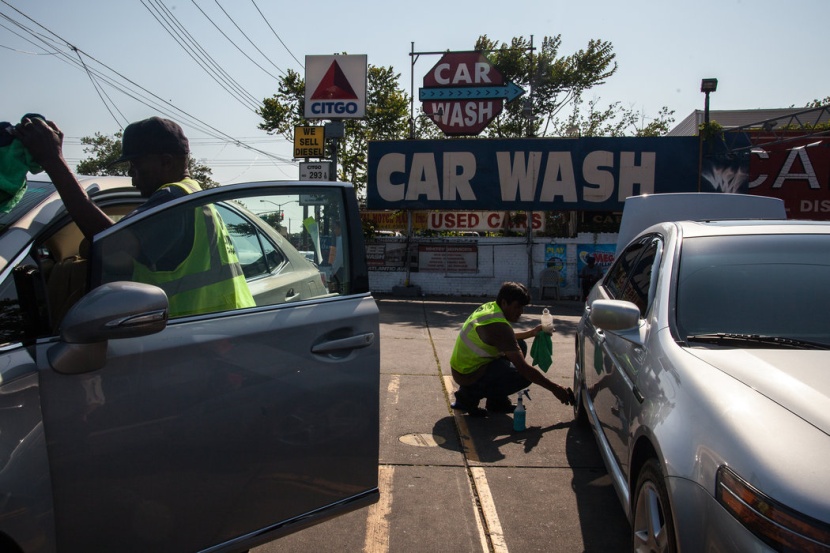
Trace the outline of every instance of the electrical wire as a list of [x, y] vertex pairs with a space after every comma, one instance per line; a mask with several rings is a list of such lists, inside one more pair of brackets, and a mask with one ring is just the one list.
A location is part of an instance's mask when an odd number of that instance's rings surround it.
[[[93, 74], [99, 81], [144, 105], [149, 107], [170, 118], [179, 119], [182, 123], [216, 139], [262, 155], [272, 160], [286, 164], [295, 165], [292, 159], [277, 155], [254, 147], [215, 128], [169, 102], [164, 100], [82, 50], [78, 49], [87, 59], [108, 71], [123, 82], [118, 82], [91, 66], [85, 66], [61, 49], [61, 45], [48, 36], [42, 34], [13, 19], [7, 15], [0, 13], [1, 17], [29, 35], [32, 39], [21, 36], [25, 41], [55, 56], [60, 60], [81, 70]], [[56, 34], [4, 0], [0, 1], [28, 20], [55, 37], [64, 44], [70, 44]], [[31, 39], [39, 41], [40, 45]]]
[[82, 65], [99, 97], [107, 110], [120, 128], [123, 128], [120, 121], [116, 118], [108, 104], [112, 104], [113, 108], [121, 115], [123, 121], [126, 123], [127, 121], [126, 117], [118, 110], [113, 101], [109, 97], [97, 81], [92, 73], [84, 62], [80, 52], [76, 47], [69, 45], [72, 50], [77, 54], [79, 62]]
[[[255, 65], [265, 73], [274, 79], [279, 81], [279, 78], [268, 71], [255, 61], [236, 44], [210, 17], [196, 2], [195, 0], [191, 0], [196, 7], [215, 28], [241, 53]], [[281, 69], [272, 63], [277, 70], [285, 75], [285, 74]]]
[[291, 51], [281, 38], [276, 32], [266, 18], [254, 0], [252, 2], [255, 7], [264, 21], [275, 36], [300, 67], [304, 69], [304, 64], [298, 60], [296, 56]]
[[251, 40], [219, 2], [219, 0], [214, 0], [217, 5], [220, 9], [237, 29], [248, 42], [273, 66], [281, 73], [284, 75], [286, 75], [284, 71], [273, 63]]
[[240, 85], [227, 74], [184, 28], [171, 12], [158, 0], [146, 0], [154, 6], [151, 7], [145, 0], [141, 0], [142, 4], [165, 30], [194, 61], [216, 82], [245, 107], [255, 113], [261, 106], [258, 100], [252, 96]]

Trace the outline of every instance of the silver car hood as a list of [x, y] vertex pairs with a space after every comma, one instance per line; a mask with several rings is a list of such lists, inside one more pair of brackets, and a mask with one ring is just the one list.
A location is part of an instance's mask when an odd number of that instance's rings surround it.
[[730, 349], [710, 348], [686, 348], [687, 352], [729, 375], [803, 419], [830, 436], [830, 355], [830, 351], [811, 350]]

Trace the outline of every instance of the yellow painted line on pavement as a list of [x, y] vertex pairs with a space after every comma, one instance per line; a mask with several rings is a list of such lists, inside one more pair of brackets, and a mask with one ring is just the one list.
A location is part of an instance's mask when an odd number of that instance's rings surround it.
[[400, 382], [400, 375], [393, 375], [390, 379], [387, 389], [390, 398], [390, 402], [394, 405], [397, 405], [399, 400]]
[[367, 518], [366, 536], [364, 546], [363, 553], [389, 553], [389, 516], [391, 512], [392, 500], [392, 486], [394, 467], [389, 465], [379, 465], [378, 470], [378, 485], [380, 497], [378, 502], [369, 507]]
[[503, 532], [492, 495], [486, 477], [485, 472], [483, 467], [472, 467], [470, 468], [481, 508], [483, 514], [494, 553], [508, 553], [508, 549], [505, 541]]
[[[483, 467], [470, 467], [470, 471], [474, 488], [472, 497], [474, 510], [483, 552], [508, 553], [504, 535]], [[475, 445], [466, 422], [466, 416], [454, 410], [454, 417], [458, 426], [459, 436], [462, 448], [468, 461], [480, 462]], [[451, 376], [443, 376], [444, 385], [451, 402], [454, 398], [452, 394], [455, 388], [454, 381]], [[488, 544], [487, 537], [489, 533], [492, 550]]]
[[[460, 444], [468, 460], [476, 462], [480, 462], [478, 454], [466, 423], [466, 416], [458, 412], [453, 410], [455, 420], [458, 425]], [[451, 376], [443, 376], [444, 385], [451, 403], [454, 399], [453, 395], [454, 389], [454, 381]]]

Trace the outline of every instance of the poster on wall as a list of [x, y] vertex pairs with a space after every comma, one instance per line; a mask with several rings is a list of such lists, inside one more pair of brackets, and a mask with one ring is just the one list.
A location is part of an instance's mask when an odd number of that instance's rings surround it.
[[466, 245], [421, 244], [418, 248], [419, 272], [466, 273], [477, 273], [478, 249], [477, 245], [472, 244]]
[[407, 246], [405, 242], [377, 242], [366, 244], [367, 263], [369, 271], [400, 271], [405, 270], [405, 266]]
[[586, 245], [577, 245], [577, 275], [581, 272], [582, 268], [587, 265], [587, 256], [592, 255], [595, 259], [596, 265], [602, 269], [604, 275], [615, 259], [616, 244], [588, 244]]
[[547, 268], [553, 268], [559, 271], [559, 284], [560, 288], [566, 288], [568, 282], [566, 266], [567, 254], [567, 246], [563, 244], [558, 244], [553, 243], [545, 245], [545, 264]]

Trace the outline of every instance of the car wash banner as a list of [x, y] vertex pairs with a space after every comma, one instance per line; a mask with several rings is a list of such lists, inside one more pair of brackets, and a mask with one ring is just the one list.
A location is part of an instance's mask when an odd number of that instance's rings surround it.
[[698, 191], [699, 142], [697, 137], [662, 137], [654, 138], [509, 139], [501, 140], [479, 139], [391, 141], [369, 143], [367, 203], [368, 209], [505, 210], [549, 211], [554, 210], [621, 211], [626, 197], [649, 193], [686, 192]]

